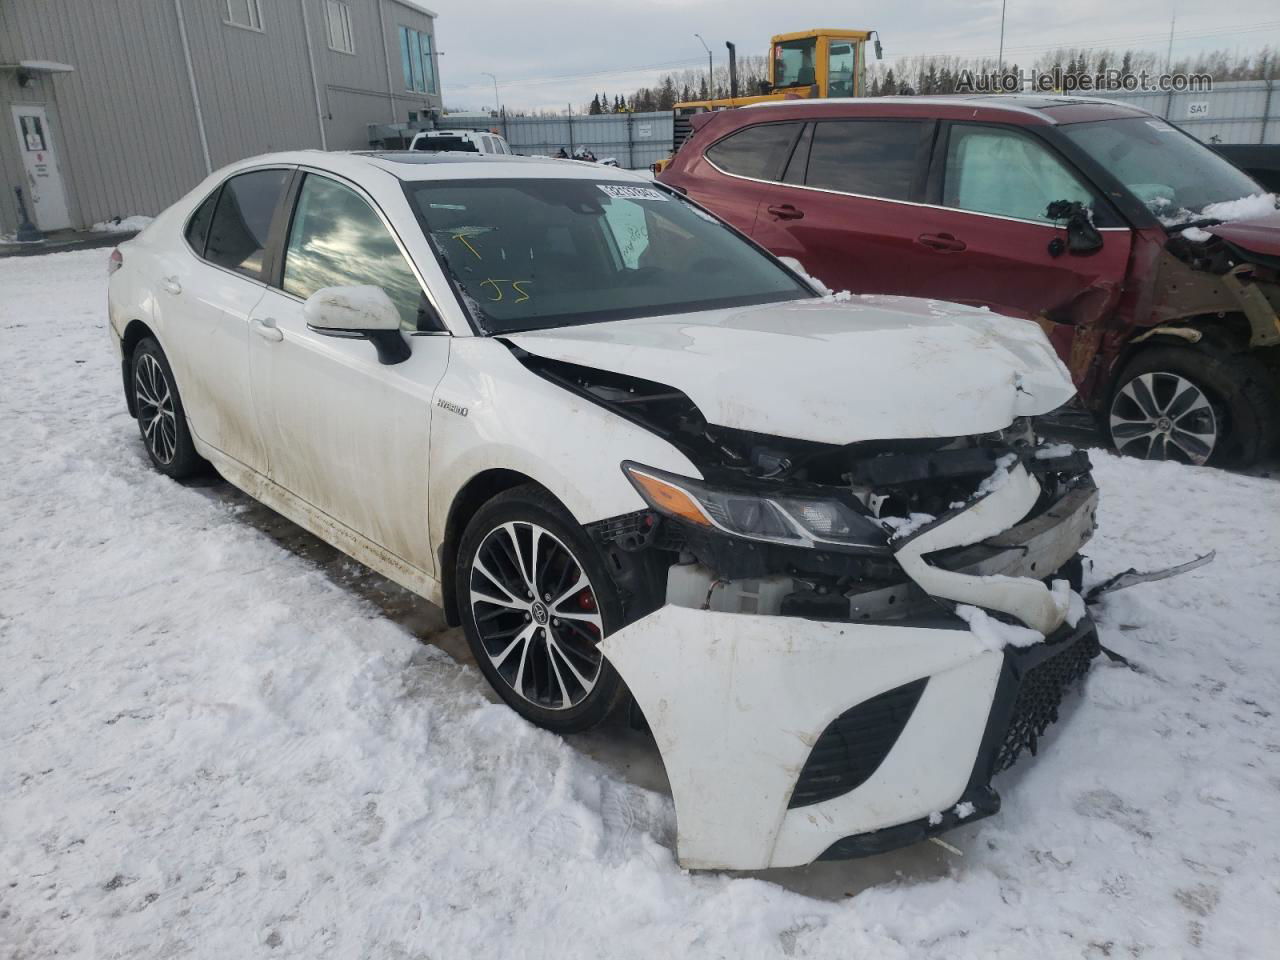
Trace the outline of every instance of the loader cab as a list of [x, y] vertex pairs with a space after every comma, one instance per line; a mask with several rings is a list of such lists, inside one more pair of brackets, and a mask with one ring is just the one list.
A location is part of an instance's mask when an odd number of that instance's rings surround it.
[[[769, 80], [761, 82], [760, 88], [740, 96], [678, 103], [674, 106], [672, 156], [692, 133], [694, 116], [701, 114], [768, 101], [803, 98], [834, 98], [864, 96], [865, 48], [875, 31], [847, 30], [819, 28], [806, 31], [777, 35], [772, 38], [769, 56]], [[651, 166], [653, 173], [659, 173], [669, 165], [671, 156]], [[880, 57], [880, 41], [875, 39], [876, 57]]]
[[863, 49], [870, 33], [863, 31], [813, 30], [799, 33], [781, 35], [773, 37], [770, 60], [770, 93], [811, 98], [851, 97], [862, 95]]

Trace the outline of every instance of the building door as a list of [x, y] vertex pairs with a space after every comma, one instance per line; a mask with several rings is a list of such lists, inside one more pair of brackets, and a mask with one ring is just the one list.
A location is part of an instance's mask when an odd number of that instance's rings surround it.
[[25, 191], [30, 215], [40, 229], [46, 231], [69, 228], [71, 224], [64, 187], [47, 111], [44, 106], [22, 104], [11, 107], [27, 181]]

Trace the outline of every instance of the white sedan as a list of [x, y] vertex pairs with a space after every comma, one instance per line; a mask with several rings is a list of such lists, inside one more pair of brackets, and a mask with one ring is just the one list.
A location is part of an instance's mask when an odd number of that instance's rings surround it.
[[679, 194], [631, 174], [567, 161], [429, 153], [335, 154], [297, 151], [245, 160], [215, 173], [112, 255], [108, 306], [127, 399], [154, 467], [176, 480], [211, 464], [227, 480], [365, 564], [439, 605], [464, 629], [479, 666], [500, 697], [530, 721], [558, 731], [580, 731], [634, 701], [653, 732], [673, 787], [683, 865], [751, 869], [875, 853], [995, 812], [1000, 801], [989, 781], [1038, 739], [1099, 648], [1079, 598], [1079, 550], [1091, 533], [1097, 494], [1085, 454], [1039, 443], [1031, 421], [1073, 395], [1068, 375], [1036, 325], [953, 304], [888, 297], [820, 296], [799, 269], [779, 261]]

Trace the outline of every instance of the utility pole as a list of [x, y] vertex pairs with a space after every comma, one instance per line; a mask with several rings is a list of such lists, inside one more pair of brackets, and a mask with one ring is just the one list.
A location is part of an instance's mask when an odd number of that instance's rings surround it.
[[1003, 48], [1005, 29], [1005, 19], [1007, 0], [1002, 0], [1002, 5], [1000, 27], [1000, 34], [998, 60], [998, 72], [1003, 73], [1004, 66], [1003, 59]]
[[501, 113], [501, 106], [499, 101], [498, 84], [495, 74], [488, 72], [482, 72], [482, 74], [490, 77], [493, 83], [495, 99], [494, 108], [495, 113]]
[[712, 53], [710, 48], [698, 32], [694, 35], [704, 47], [708, 55], [708, 99], [714, 99], [713, 67]]
[[1176, 14], [1171, 14], [1171, 22], [1167, 52], [1165, 73], [1168, 74], [1171, 69], [1171, 63], [1172, 49], [1174, 37], [1174, 29], [1176, 21]]

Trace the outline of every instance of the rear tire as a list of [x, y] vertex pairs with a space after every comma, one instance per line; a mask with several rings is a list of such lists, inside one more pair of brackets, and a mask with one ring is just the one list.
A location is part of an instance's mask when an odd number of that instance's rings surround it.
[[556, 500], [539, 487], [526, 485], [501, 493], [483, 505], [470, 520], [459, 544], [455, 581], [457, 606], [471, 651], [490, 685], [511, 708], [533, 723], [561, 734], [579, 732], [602, 723], [622, 699], [626, 689], [616, 671], [598, 649], [599, 640], [622, 625], [622, 599], [598, 550], [580, 526]]
[[130, 387], [133, 393], [135, 411], [143, 442], [153, 466], [162, 473], [174, 479], [183, 479], [203, 470], [204, 462], [196, 452], [186, 421], [184, 408], [168, 361], [156, 340], [148, 337], [138, 343], [132, 355]]
[[1280, 426], [1280, 399], [1264, 365], [1256, 357], [1203, 342], [1194, 346], [1154, 346], [1137, 353], [1116, 380], [1104, 419], [1110, 440], [1119, 453], [1146, 459], [1168, 459], [1198, 464], [1249, 466], [1268, 455]]

